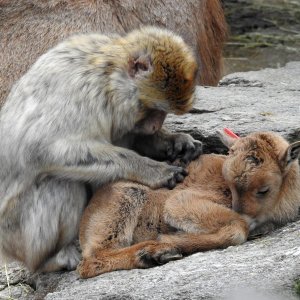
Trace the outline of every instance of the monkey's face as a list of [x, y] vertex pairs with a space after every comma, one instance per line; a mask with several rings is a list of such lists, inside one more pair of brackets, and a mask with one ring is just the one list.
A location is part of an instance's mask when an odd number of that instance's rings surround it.
[[[156, 30], [152, 28], [144, 30], [147, 36], [141, 35], [139, 43], [144, 46], [140, 51], [135, 54], [129, 64], [129, 72], [136, 82], [140, 100], [144, 106], [148, 108], [166, 112], [172, 112], [176, 114], [182, 114], [188, 112], [192, 107], [194, 99], [194, 94], [196, 82], [197, 70], [197, 62], [191, 50], [180, 37], [163, 30]], [[145, 39], [144, 45], [142, 39]]]

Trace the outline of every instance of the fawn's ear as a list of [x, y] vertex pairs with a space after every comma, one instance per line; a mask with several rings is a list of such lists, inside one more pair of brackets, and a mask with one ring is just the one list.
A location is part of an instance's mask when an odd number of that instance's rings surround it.
[[239, 137], [236, 135], [230, 130], [226, 128], [222, 130], [218, 130], [217, 133], [223, 144], [228, 148], [230, 148], [235, 142]]
[[298, 142], [293, 143], [290, 145], [288, 147], [281, 158], [281, 164], [283, 167], [287, 167], [300, 156], [300, 141], [296, 141]]

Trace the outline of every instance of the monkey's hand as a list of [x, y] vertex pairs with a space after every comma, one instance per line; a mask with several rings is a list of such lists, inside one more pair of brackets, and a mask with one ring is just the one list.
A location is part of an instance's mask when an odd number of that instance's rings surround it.
[[150, 175], [143, 178], [143, 183], [153, 188], [168, 187], [166, 188], [173, 189], [177, 183], [182, 182], [187, 175], [187, 171], [183, 168], [179, 166], [170, 165], [166, 163], [159, 162], [155, 162], [150, 159], [144, 158], [150, 162], [145, 164], [145, 168], [147, 168], [146, 172]]
[[179, 134], [171, 134], [169, 137], [169, 144], [167, 150], [167, 159], [171, 161], [177, 160], [179, 159], [182, 163], [186, 164], [195, 159], [202, 153], [202, 143], [192, 138], [190, 135], [182, 133], [177, 133]]
[[175, 159], [180, 163], [187, 164], [192, 160], [197, 158], [202, 152], [202, 143], [192, 138], [190, 135], [182, 133], [170, 133], [162, 129], [152, 135], [144, 135], [136, 136], [134, 142], [133, 149], [143, 155], [159, 160], [165, 160], [173, 162]]
[[173, 189], [178, 182], [182, 182], [187, 173], [183, 167], [170, 165], [164, 162], [159, 162], [146, 157], [141, 156], [135, 152], [124, 148], [111, 145], [92, 140], [68, 139], [58, 139], [48, 146], [48, 148], [44, 147], [41, 153], [46, 161], [44, 169], [40, 175], [41, 177], [50, 175], [66, 179], [94, 182], [100, 185], [117, 180], [122, 179], [129, 180], [141, 183], [153, 188], [167, 187]]

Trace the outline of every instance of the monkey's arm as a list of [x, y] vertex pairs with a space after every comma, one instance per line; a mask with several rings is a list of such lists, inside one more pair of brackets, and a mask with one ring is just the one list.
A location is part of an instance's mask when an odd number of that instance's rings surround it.
[[133, 149], [142, 155], [145, 155], [154, 159], [161, 160], [168, 160], [173, 161], [176, 159], [180, 159], [183, 163], [187, 163], [196, 158], [202, 153], [202, 143], [192, 138], [189, 134], [179, 133], [170, 133], [163, 129], [161, 129], [156, 133], [152, 135], [137, 135], [134, 140], [133, 145]]
[[106, 143], [102, 143], [95, 141], [84, 141], [63, 139], [57, 141], [50, 145], [43, 152], [43, 159], [45, 162], [42, 174], [56, 176], [73, 180], [91, 181], [102, 184], [120, 179], [130, 180], [145, 184], [153, 188], [156, 188], [164, 186], [172, 188], [179, 182], [183, 180], [186, 172], [183, 168], [172, 166], [143, 157], [133, 151]]

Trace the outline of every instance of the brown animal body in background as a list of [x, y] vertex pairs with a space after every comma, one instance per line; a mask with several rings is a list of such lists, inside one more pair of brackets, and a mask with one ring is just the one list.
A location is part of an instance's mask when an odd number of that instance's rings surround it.
[[300, 178], [298, 160], [300, 149], [300, 142], [289, 145], [284, 139], [274, 133], [255, 133], [243, 138], [235, 139], [225, 136], [223, 140], [230, 148], [229, 156], [217, 155], [204, 155], [189, 165], [189, 176], [172, 191], [162, 189], [154, 191], [142, 185], [126, 182], [121, 182], [105, 186], [93, 197], [82, 218], [80, 230], [80, 242], [83, 252], [83, 259], [77, 269], [81, 277], [85, 278], [120, 269], [145, 268], [165, 263], [191, 253], [240, 244], [246, 241], [249, 231], [269, 222], [283, 224], [296, 218], [300, 204]]
[[126, 0], [122, 1], [88, 0], [51, 0], [47, 1], [35, 0], [0, 0], [0, 23], [1, 33], [0, 56], [1, 65], [0, 74], [0, 107], [11, 89], [13, 83], [23, 75], [40, 55], [70, 35], [77, 33], [88, 33], [92, 32], [103, 33], [113, 32], [123, 34], [138, 27], [143, 24], [156, 25], [167, 28], [183, 36], [186, 42], [193, 47], [200, 67], [200, 83], [204, 85], [216, 85], [221, 77], [222, 65], [222, 50], [226, 35], [226, 24], [222, 8], [219, 0], [195, 0], [191, 1], [171, 0]]

